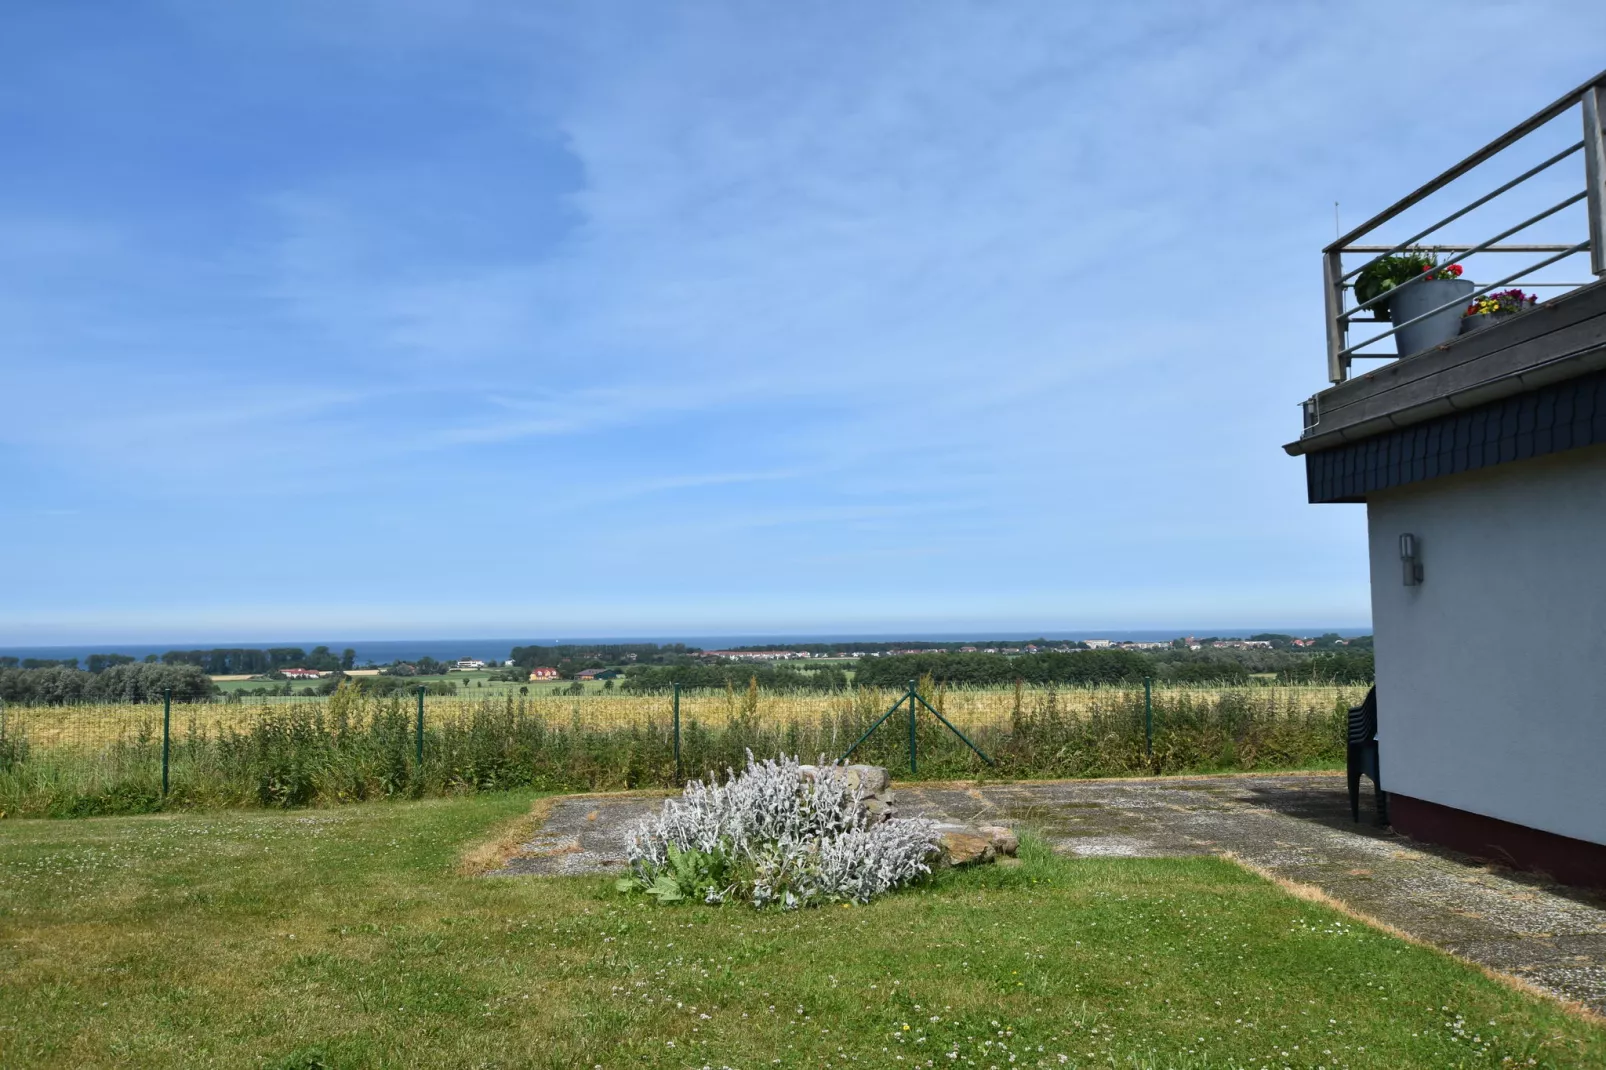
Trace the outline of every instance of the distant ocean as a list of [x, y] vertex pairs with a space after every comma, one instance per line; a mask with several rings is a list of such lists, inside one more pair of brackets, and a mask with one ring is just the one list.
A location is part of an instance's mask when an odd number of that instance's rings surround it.
[[1187, 630], [1136, 630], [882, 634], [813, 634], [605, 637], [583, 636], [575, 637], [385, 640], [337, 639], [167, 643], [158, 645], [103, 643], [98, 644], [30, 647], [0, 647], [0, 656], [57, 660], [77, 657], [82, 663], [92, 653], [117, 653], [139, 658], [178, 649], [299, 647], [307, 651], [325, 645], [337, 654], [348, 648], [356, 650], [356, 664], [384, 664], [398, 660], [414, 660], [427, 656], [442, 660], [470, 657], [490, 662], [506, 660], [515, 646], [645, 643], [682, 643], [708, 650], [757, 645], [848, 642], [915, 642], [1020, 641], [1038, 638], [1054, 640], [1108, 639], [1126, 641], [1165, 641], [1189, 634], [1244, 637], [1264, 630], [1313, 636], [1332, 631], [1347, 636], [1369, 634], [1367, 629], [1329, 627], [1229, 629], [1200, 627]]

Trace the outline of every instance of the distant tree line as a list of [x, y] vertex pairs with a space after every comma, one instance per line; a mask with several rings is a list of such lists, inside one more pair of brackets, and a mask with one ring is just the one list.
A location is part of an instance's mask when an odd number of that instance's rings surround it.
[[294, 696], [328, 696], [343, 686], [377, 697], [386, 697], [400, 693], [406, 695], [415, 694], [419, 687], [425, 687], [426, 694], [434, 696], [450, 696], [458, 693], [457, 683], [447, 680], [424, 680], [383, 675], [375, 676], [349, 677], [337, 672], [307, 686], [297, 687], [294, 681], [272, 682], [261, 686], [228, 691], [222, 695], [222, 702], [238, 702], [249, 697]]
[[1373, 682], [1373, 657], [1370, 650], [1311, 654], [1291, 654], [1262, 650], [1165, 651], [1152, 655], [1135, 651], [1111, 650], [1036, 653], [1010, 657], [982, 654], [922, 654], [860, 659], [854, 678], [856, 684], [896, 688], [928, 674], [937, 682], [957, 686], [1002, 686], [1017, 680], [1036, 685], [1086, 685], [1132, 683], [1149, 676], [1164, 682], [1200, 684], [1248, 684], [1253, 675], [1274, 675], [1280, 682], [1360, 684]]
[[959, 652], [968, 647], [1021, 650], [1028, 646], [1036, 646], [1041, 648], [1064, 647], [1074, 650], [1085, 649], [1085, 642], [1074, 640], [1052, 640], [1041, 638], [1021, 640], [916, 641], [902, 640], [848, 641], [757, 644], [735, 646], [728, 649], [744, 652], [770, 652], [791, 651], [808, 653], [817, 656], [842, 656], [853, 653], [884, 654], [890, 651], [906, 651]]
[[48, 659], [28, 658], [20, 659], [15, 656], [0, 656], [0, 670], [21, 668], [27, 669], [53, 668], [57, 667], [77, 669], [78, 665], [78, 658], [60, 659]]
[[317, 646], [310, 653], [302, 648], [290, 647], [260, 649], [242, 648], [217, 648], [208, 650], [170, 651], [160, 657], [163, 664], [187, 664], [196, 666], [209, 675], [260, 675], [288, 667], [297, 667], [329, 672], [354, 668], [356, 655], [355, 650], [348, 647], [338, 656], [326, 646]]
[[1004, 686], [1018, 679], [1030, 684], [1111, 684], [1140, 679], [1152, 672], [1153, 662], [1142, 654], [1121, 650], [1095, 650], [1091, 651], [1045, 652], [1009, 657], [980, 653], [895, 655], [873, 659], [861, 659], [854, 677], [855, 684], [896, 688], [929, 674], [935, 682], [955, 686]]
[[[1310, 645], [1303, 648], [1295, 648], [1296, 636], [1280, 633], [1260, 633], [1250, 636], [1251, 640], [1270, 642], [1274, 650], [1289, 650], [1302, 649], [1314, 651], [1343, 650], [1372, 650], [1373, 637], [1369, 635], [1345, 638], [1337, 633], [1325, 633], [1310, 640]], [[1213, 639], [1201, 641], [1216, 641]]]
[[193, 665], [140, 664], [115, 665], [97, 673], [64, 667], [0, 669], [0, 700], [20, 705], [56, 705], [80, 703], [140, 703], [161, 702], [164, 688], [171, 688], [176, 702], [207, 701], [215, 695], [216, 687], [205, 673]]
[[[202, 650], [172, 650], [161, 655], [151, 654], [142, 659], [144, 664], [193, 665], [209, 675], [262, 675], [287, 667], [300, 667], [329, 672], [352, 669], [355, 665], [356, 651], [349, 647], [337, 656], [326, 646], [317, 646], [310, 652], [298, 647], [257, 649], [247, 648], [218, 648]], [[13, 656], [0, 656], [0, 669], [79, 668], [79, 659], [19, 659]], [[97, 674], [110, 668], [137, 663], [136, 657], [118, 653], [91, 653], [84, 661], [88, 672]]]
[[754, 680], [761, 689], [780, 691], [805, 691], [822, 692], [840, 690], [850, 686], [846, 671], [836, 667], [805, 672], [789, 665], [739, 664], [728, 662], [688, 662], [669, 666], [633, 666], [625, 670], [620, 690], [635, 693], [667, 692], [678, 682], [683, 689], [706, 689], [745, 688]]
[[535, 667], [554, 667], [565, 677], [584, 669], [626, 666], [644, 666], [682, 664], [690, 661], [700, 652], [700, 648], [679, 644], [568, 644], [519, 646], [512, 649], [510, 659], [526, 674]]
[[411, 662], [397, 662], [381, 671], [385, 676], [400, 677], [443, 675], [450, 671], [451, 665], [428, 656], [424, 656]]
[[1281, 681], [1291, 683], [1371, 684], [1375, 679], [1374, 655], [1370, 649], [1351, 652], [1320, 653], [1303, 657], [1278, 673]]
[[377, 698], [399, 693], [414, 694], [421, 685], [429, 695], [455, 695], [458, 689], [456, 681], [444, 680], [422, 681], [394, 675], [350, 677], [333, 676], [320, 681], [316, 691], [322, 694], [332, 694], [342, 685], [360, 690]]

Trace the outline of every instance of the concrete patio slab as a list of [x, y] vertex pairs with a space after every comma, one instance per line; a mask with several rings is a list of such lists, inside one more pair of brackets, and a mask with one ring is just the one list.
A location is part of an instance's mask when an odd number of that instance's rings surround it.
[[[1409, 841], [1373, 824], [1369, 795], [1359, 825], [1351, 821], [1343, 777], [1329, 773], [1120, 780], [1039, 782], [988, 785], [896, 784], [898, 813], [964, 823], [1005, 823], [1036, 830], [1064, 854], [1087, 857], [1169, 857], [1212, 854], [1233, 856], [1275, 878], [1314, 887], [1353, 911], [1482, 966], [1523, 980], [1552, 995], [1606, 1015], [1606, 900]], [[616, 872], [623, 868], [626, 827], [661, 804], [662, 795], [582, 796], [556, 800], [542, 830], [498, 873], [548, 875]]]

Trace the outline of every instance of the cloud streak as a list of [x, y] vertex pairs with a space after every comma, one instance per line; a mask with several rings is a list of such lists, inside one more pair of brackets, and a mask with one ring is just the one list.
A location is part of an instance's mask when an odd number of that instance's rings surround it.
[[[1360, 511], [1304, 506], [1299, 470], [1275, 448], [1297, 431], [1295, 402], [1322, 384], [1315, 252], [1331, 235], [1331, 205], [1378, 206], [1530, 110], [1591, 71], [1606, 14], [1555, 2], [1528, 12], [1548, 33], [1498, 41], [1480, 28], [1476, 1], [1451, 26], [1429, 9], [1387, 8], [1400, 32], [1378, 38], [1365, 4], [1336, 26], [1319, 5], [1166, 4], [1098, 12], [1065, 4], [651, 8], [606, 2], [556, 13], [508, 3], [402, 5], [152, 6], [145, 19], [76, 29], [45, 9], [21, 20], [0, 58], [48, 104], [38, 115], [0, 97], [0, 132], [39, 167], [0, 186], [0, 374], [20, 404], [0, 424], [0, 450], [23, 508], [79, 512], [86, 524], [0, 530], [3, 556], [36, 564], [0, 598], [0, 626], [81, 629], [161, 610], [160, 620], [265, 634], [253, 621], [463, 623], [564, 630], [760, 623], [772, 629], [887, 619], [891, 600], [938, 620], [1146, 623], [1264, 619], [1358, 622], [1367, 611]], [[1486, 104], [1419, 115], [1393, 107], [1419, 30], [1465, 61], [1464, 97]], [[475, 561], [462, 591], [411, 582], [403, 609], [359, 584], [327, 600], [282, 589], [285, 574], [431, 577]], [[54, 129], [110, 147], [113, 166], [82, 157]], [[205, 79], [213, 91], [199, 100], [170, 71]], [[75, 92], [60, 70], [105, 71]], [[125, 103], [106, 90], [121, 80], [141, 88]]]

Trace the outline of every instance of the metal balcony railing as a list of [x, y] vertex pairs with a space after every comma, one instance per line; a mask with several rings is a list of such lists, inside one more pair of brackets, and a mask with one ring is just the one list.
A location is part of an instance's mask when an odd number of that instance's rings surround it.
[[[1348, 379], [1353, 359], [1395, 359], [1399, 354], [1365, 349], [1412, 325], [1499, 288], [1516, 285], [1549, 290], [1551, 298], [1590, 283], [1551, 279], [1544, 269], [1588, 252], [1590, 270], [1597, 279], [1606, 277], [1606, 134], [1601, 123], [1606, 116], [1606, 71], [1539, 112], [1323, 249], [1323, 264], [1329, 380], [1336, 385]], [[1410, 250], [1449, 256], [1440, 266], [1446, 268], [1484, 254], [1525, 255], [1539, 257], [1517, 270], [1495, 269], [1499, 280], [1478, 286], [1473, 293], [1356, 342], [1349, 340], [1353, 324], [1390, 322], [1383, 307], [1390, 297], [1419, 278], [1362, 303], [1354, 299], [1354, 281], [1374, 260]], [[1581, 114], [1583, 137], [1396, 244], [1357, 244], [1488, 161], [1512, 159], [1507, 150], [1517, 150], [1542, 128], [1553, 133], [1551, 125], [1576, 108]], [[1535, 212], [1525, 204], [1526, 217], [1473, 244], [1420, 244], [1446, 227], [1490, 205], [1520, 203], [1520, 189], [1531, 195], [1538, 184], [1553, 183], [1557, 176], [1546, 172], [1582, 154], [1583, 189]], [[1561, 227], [1565, 238], [1584, 237], [1579, 241], [1507, 243], [1507, 239], [1549, 220], [1548, 231]], [[1587, 234], [1580, 235], [1576, 217], [1561, 214], [1580, 202], [1587, 217]], [[1362, 255], [1366, 258], [1346, 269], [1344, 255]]]

